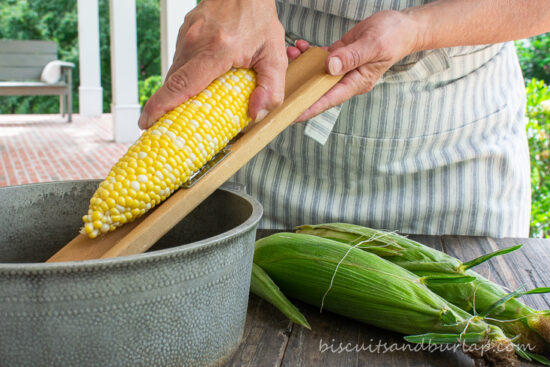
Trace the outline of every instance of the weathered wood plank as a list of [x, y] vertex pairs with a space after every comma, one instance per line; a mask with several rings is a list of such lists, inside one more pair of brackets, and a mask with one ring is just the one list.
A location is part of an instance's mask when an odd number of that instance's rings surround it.
[[0, 50], [2, 50], [2, 53], [27, 53], [31, 54], [44, 53], [57, 53], [57, 46], [56, 42], [52, 41], [42, 40], [0, 40]]
[[[512, 254], [502, 256], [500, 260], [508, 264], [512, 271], [512, 275], [517, 279], [517, 285], [525, 284], [527, 289], [531, 289], [535, 287], [541, 287], [550, 286], [550, 240], [537, 239], [533, 238], [527, 239], [515, 239], [510, 238], [494, 240], [499, 248], [503, 248], [512, 246], [523, 243], [523, 247]], [[526, 304], [538, 309], [550, 309], [550, 294], [543, 294], [539, 295], [529, 295], [521, 298]]]
[[295, 327], [288, 319], [270, 304], [251, 294], [249, 300], [247, 316], [244, 334], [241, 343], [236, 351], [231, 358], [222, 366], [229, 367], [244, 367], [271, 366], [276, 367], [280, 366], [288, 341], [292, 328]]
[[7, 54], [3, 52], [0, 52], [0, 68], [16, 66], [17, 67], [35, 67], [41, 70], [49, 61], [57, 60], [57, 56], [55, 53], [35, 54], [32, 55], [19, 53], [13, 53]]
[[42, 72], [42, 68], [32, 67], [17, 67], [12, 66], [8, 67], [0, 67], [0, 80], [11, 81], [37, 80], [39, 80]]
[[294, 232], [291, 230], [281, 230], [263, 229], [258, 229], [256, 233], [256, 239], [258, 239], [269, 236], [270, 235], [281, 232]]
[[442, 241], [440, 237], [439, 236], [419, 235], [408, 235], [407, 237], [415, 241], [425, 245], [431, 247], [440, 251], [444, 251], [444, 249]]
[[0, 84], [0, 96], [5, 95], [13, 95], [17, 96], [28, 95], [58, 95], [63, 94], [68, 92], [68, 86], [64, 83], [60, 83], [49, 85], [44, 84], [40, 85], [39, 84], [32, 86], [22, 85], [18, 86], [14, 85], [10, 86]]
[[359, 330], [360, 324], [352, 320], [332, 313], [327, 311], [320, 313], [318, 308], [293, 300], [293, 302], [303, 313], [312, 327], [312, 330], [308, 330], [302, 327], [295, 326], [292, 331], [283, 361], [281, 367], [290, 367], [329, 366], [357, 366], [358, 360], [357, 352], [331, 352], [338, 347], [341, 342], [343, 347], [348, 344], [354, 346], [358, 344]]
[[13, 80], [17, 81], [28, 80], [39, 80], [43, 68], [49, 61], [57, 60], [57, 46], [56, 42], [50, 41], [42, 41], [26, 40], [22, 41], [16, 40], [0, 40], [0, 80]]
[[359, 360], [358, 367], [364, 367], [377, 366], [384, 367], [389, 366], [402, 367], [406, 366], [415, 367], [434, 366], [447, 367], [450, 365], [457, 367], [474, 367], [473, 360], [460, 351], [456, 351], [443, 349], [436, 349], [443, 347], [435, 346], [422, 346], [405, 342], [402, 335], [366, 325], [363, 325], [360, 329], [359, 343], [364, 343], [365, 347], [359, 354]]

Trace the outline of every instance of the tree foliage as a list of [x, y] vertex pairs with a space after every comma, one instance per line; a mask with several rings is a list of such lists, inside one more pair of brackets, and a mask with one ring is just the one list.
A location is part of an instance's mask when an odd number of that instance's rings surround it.
[[[78, 112], [78, 90], [79, 80], [78, 57], [78, 25], [76, 0], [57, 0], [53, 1], [33, 0], [0, 0], [0, 39], [28, 40], [32, 39], [57, 41], [60, 59], [75, 63], [76, 67], [73, 71], [73, 96], [74, 110]], [[151, 76], [160, 74], [160, 6], [158, 0], [136, 0], [137, 35], [138, 43], [138, 80], [144, 80]], [[109, 14], [109, 0], [99, 0], [100, 55], [101, 67], [101, 82], [103, 89], [104, 112], [109, 112], [111, 100], [110, 39]], [[59, 106], [59, 100], [54, 96], [38, 96], [18, 97], [0, 97], [0, 113], [57, 113]]]
[[516, 41], [516, 47], [522, 70], [526, 81], [529, 81], [534, 78], [539, 80], [543, 80], [547, 85], [550, 84], [550, 33], [545, 33], [526, 40]]
[[[73, 73], [76, 78], [74, 85], [78, 87], [78, 55], [77, 22], [75, 0], [61, 0], [49, 2], [37, 0], [0, 0], [0, 39], [27, 40], [52, 40], [57, 42], [59, 53], [61, 59], [75, 63], [77, 66]], [[56, 113], [59, 108], [59, 100], [54, 96], [43, 96], [21, 97], [10, 96], [0, 98], [0, 113]], [[74, 103], [78, 103], [78, 97]]]
[[139, 81], [139, 92], [140, 104], [142, 108], [150, 97], [151, 97], [162, 84], [162, 79], [160, 75], [154, 75], [142, 81]]
[[527, 113], [528, 121], [527, 128], [531, 157], [531, 177], [532, 199], [531, 222], [531, 236], [540, 237], [550, 237], [550, 88], [541, 80], [532, 79], [527, 86]]

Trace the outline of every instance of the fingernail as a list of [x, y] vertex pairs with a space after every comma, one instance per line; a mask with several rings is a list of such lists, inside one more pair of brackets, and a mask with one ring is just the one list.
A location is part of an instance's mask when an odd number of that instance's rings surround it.
[[332, 75], [337, 75], [341, 73], [342, 69], [342, 64], [341, 60], [337, 57], [333, 57], [329, 59], [328, 67], [329, 71]]
[[255, 122], [261, 121], [262, 120], [266, 117], [269, 112], [265, 109], [263, 109], [259, 111], [256, 117]]
[[144, 129], [146, 128], [149, 121], [149, 117], [147, 113], [143, 112], [142, 113], [138, 121], [138, 124], [139, 128]]

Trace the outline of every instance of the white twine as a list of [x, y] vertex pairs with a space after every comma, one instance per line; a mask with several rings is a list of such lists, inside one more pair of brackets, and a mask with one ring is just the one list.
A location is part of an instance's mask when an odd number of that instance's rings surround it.
[[[473, 316], [469, 318], [465, 328], [460, 334], [460, 339], [464, 335], [467, 330], [472, 319], [479, 316], [477, 311], [476, 309], [475, 302], [476, 296], [480, 283], [477, 283], [474, 292], [472, 300]], [[514, 319], [504, 320], [492, 318], [485, 316], [481, 318], [484, 320], [488, 320], [498, 322], [513, 322], [521, 320], [525, 318], [525, 317], [518, 318]], [[513, 341], [519, 337], [521, 336], [518, 334], [509, 340]]]
[[[394, 231], [387, 231], [379, 230], [378, 233], [373, 234], [372, 236], [367, 238], [365, 235], [361, 235], [356, 239], [350, 242], [353, 243], [361, 238], [365, 238], [365, 239], [361, 241], [356, 245], [361, 245], [367, 243], [383, 238], [391, 234], [395, 234], [398, 232]], [[391, 239], [391, 241], [383, 245], [369, 246], [365, 246], [360, 248], [383, 248], [388, 247], [392, 245], [398, 245], [396, 240], [395, 239]]]
[[477, 283], [475, 288], [472, 300], [473, 315], [476, 316], [477, 316], [477, 311], [476, 309], [475, 300], [478, 288], [479, 288], [480, 283]]
[[504, 320], [498, 319], [487, 317], [483, 317], [484, 320], [489, 320], [499, 322], [512, 322], [519, 321], [526, 318], [527, 317], [522, 317], [514, 319]]
[[[349, 248], [341, 259], [336, 266], [333, 274], [328, 288], [324, 294], [322, 298], [322, 300], [320, 308], [320, 313], [322, 313], [322, 310], [324, 306], [325, 299], [332, 287], [334, 282], [335, 277], [339, 267], [353, 248], [356, 248], [366, 242], [371, 242], [377, 239], [381, 238], [387, 234], [385, 233], [381, 236], [378, 235], [380, 234], [375, 234], [369, 238], [366, 239]], [[386, 244], [385, 246], [389, 245], [390, 244]], [[383, 246], [378, 246], [381, 247], [385, 247]]]
[[463, 336], [466, 332], [469, 326], [471, 321], [476, 317], [478, 316], [473, 316], [471, 317], [470, 317], [467, 321], [466, 325], [464, 329], [459, 335], [459, 339], [460, 341], [463, 337]]

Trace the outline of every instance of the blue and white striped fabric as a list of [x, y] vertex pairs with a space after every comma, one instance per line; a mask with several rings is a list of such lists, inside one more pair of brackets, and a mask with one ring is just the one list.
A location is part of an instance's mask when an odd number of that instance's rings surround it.
[[[370, 93], [355, 97], [342, 105], [339, 113], [333, 113], [334, 124], [325, 124], [330, 132], [324, 145], [311, 138], [305, 135], [308, 124], [295, 124], [286, 130], [234, 176], [233, 180], [246, 185], [247, 191], [261, 201], [265, 212], [260, 228], [291, 228], [299, 224], [341, 221], [408, 233], [487, 235], [498, 237], [528, 236], [530, 205], [529, 156], [525, 132], [523, 79], [512, 42], [495, 45], [451, 48], [422, 52], [407, 57], [390, 69]], [[423, 3], [419, 0], [285, 0], [277, 3], [280, 18], [286, 30], [316, 44], [329, 46], [359, 21], [380, 10], [405, 8]]]

